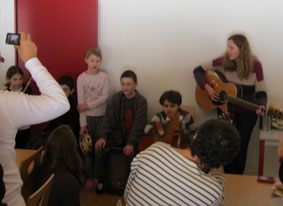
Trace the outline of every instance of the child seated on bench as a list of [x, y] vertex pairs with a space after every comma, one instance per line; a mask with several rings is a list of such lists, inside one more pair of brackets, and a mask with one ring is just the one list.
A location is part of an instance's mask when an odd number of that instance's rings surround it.
[[182, 102], [182, 98], [181, 94], [177, 91], [172, 90], [166, 91], [161, 95], [159, 101], [163, 108], [163, 111], [159, 112], [154, 115], [152, 119], [146, 126], [144, 131], [146, 135], [153, 136], [154, 128], [154, 123], [155, 121], [159, 121], [163, 127], [165, 132], [166, 131], [166, 127], [170, 121], [172, 117], [178, 113], [180, 114], [179, 119], [181, 128], [183, 131], [185, 135], [195, 130], [196, 126], [193, 119], [191, 114], [188, 112], [180, 108]]

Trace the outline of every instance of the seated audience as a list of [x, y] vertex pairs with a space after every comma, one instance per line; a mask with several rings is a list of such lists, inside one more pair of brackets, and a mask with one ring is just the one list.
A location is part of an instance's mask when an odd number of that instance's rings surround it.
[[172, 117], [178, 113], [180, 114], [179, 119], [181, 128], [186, 136], [190, 131], [194, 131], [196, 128], [194, 121], [190, 113], [181, 109], [180, 107], [182, 102], [182, 97], [180, 93], [176, 91], [171, 90], [163, 93], [158, 102], [162, 105], [163, 109], [164, 110], [154, 115], [151, 121], [146, 125], [145, 130], [145, 134], [152, 136], [153, 135], [154, 127], [154, 123], [155, 121], [159, 121], [162, 125], [165, 131], [167, 125], [170, 121]]
[[137, 152], [137, 146], [139, 141], [144, 134], [144, 128], [147, 122], [147, 101], [136, 89], [138, 84], [136, 75], [132, 70], [127, 70], [122, 74], [120, 79], [122, 91], [116, 92], [107, 104], [106, 112], [103, 118], [101, 126], [98, 128], [98, 132], [100, 139], [98, 139], [95, 145], [96, 155], [96, 174], [99, 181], [95, 191], [99, 194], [103, 192], [104, 168], [104, 162], [105, 154], [113, 147], [118, 147], [123, 148], [124, 155], [128, 157], [130, 162]]
[[[162, 142], [157, 142], [144, 151], [138, 154], [132, 162], [130, 174], [124, 194], [126, 205], [220, 205], [223, 199], [225, 178], [223, 174], [223, 165], [231, 161], [236, 156], [239, 151], [240, 145], [240, 137], [236, 128], [231, 124], [222, 120], [211, 119], [200, 125], [189, 147], [185, 149], [174, 148], [167, 144]], [[210, 170], [209, 174], [204, 173], [208, 170]]]
[[66, 113], [63, 115], [53, 120], [44, 130], [45, 132], [49, 131], [50, 133], [59, 126], [63, 124], [68, 124], [77, 138], [79, 134], [79, 114], [76, 107], [77, 107], [77, 103], [75, 99], [74, 99], [72, 95], [74, 92], [74, 81], [72, 77], [70, 76], [64, 75], [59, 78], [58, 81], [59, 84], [65, 93], [69, 101], [70, 105], [70, 110]]
[[278, 150], [278, 157], [280, 162], [279, 177], [282, 184], [283, 182], [283, 138], [281, 132], [280, 135]]
[[68, 125], [61, 125], [54, 130], [49, 136], [45, 146], [45, 151], [38, 175], [38, 188], [44, 184], [47, 181], [51, 174], [54, 174], [54, 181], [53, 181], [49, 198], [48, 203], [49, 206], [80, 206], [80, 198], [79, 194], [80, 190], [80, 178], [82, 167], [82, 162], [79, 155], [76, 141], [76, 137]]
[[77, 103], [75, 99], [74, 99], [72, 95], [74, 91], [74, 81], [72, 77], [64, 75], [59, 78], [58, 81], [59, 84], [65, 93], [68, 99], [70, 106], [70, 110], [61, 116], [51, 121], [49, 125], [46, 127], [41, 135], [29, 141], [27, 147], [33, 149], [37, 149], [44, 145], [47, 140], [48, 137], [54, 129], [55, 129], [59, 126], [65, 124], [69, 125], [72, 130], [77, 138], [78, 138], [79, 134], [79, 114], [76, 108], [77, 107]]
[[14, 149], [15, 143], [15, 138], [18, 128], [27, 125], [37, 124], [48, 121], [57, 117], [68, 111], [70, 107], [65, 94], [58, 84], [37, 58], [37, 47], [31, 40], [31, 34], [21, 33], [21, 46], [14, 46], [18, 51], [19, 56], [25, 64], [25, 66], [41, 91], [41, 95], [28, 95], [18, 92], [0, 91], [0, 115], [2, 119], [0, 122], [0, 164], [2, 165], [4, 172], [4, 180], [6, 191], [3, 201], [10, 206], [21, 206], [25, 205], [24, 199], [22, 197], [21, 192], [22, 182], [16, 162], [16, 154]]
[[[24, 74], [21, 68], [17, 66], [12, 66], [7, 70], [6, 75], [6, 82], [7, 80], [6, 86], [6, 90], [10, 91], [19, 92], [23, 92], [23, 93], [31, 95], [32, 94], [32, 90], [30, 86], [28, 85], [23, 84], [23, 80]], [[15, 148], [25, 149], [28, 141], [29, 141], [31, 134], [31, 125], [27, 125], [22, 127], [18, 128], [18, 131], [16, 135], [16, 141]]]

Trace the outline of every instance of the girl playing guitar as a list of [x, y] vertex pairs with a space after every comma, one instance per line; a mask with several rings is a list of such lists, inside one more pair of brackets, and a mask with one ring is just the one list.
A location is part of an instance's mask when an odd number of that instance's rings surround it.
[[201, 65], [194, 69], [194, 75], [198, 85], [202, 89], [206, 91], [212, 101], [219, 102], [219, 95], [211, 85], [210, 86], [205, 78], [205, 71], [212, 69], [216, 69], [222, 73], [228, 81], [241, 86], [242, 90], [242, 99], [260, 105], [256, 112], [250, 110], [233, 104], [229, 107], [231, 112], [234, 113], [234, 118], [233, 122], [237, 128], [241, 136], [241, 145], [240, 152], [233, 161], [225, 166], [224, 169], [226, 173], [231, 173], [242, 174], [244, 171], [246, 160], [248, 146], [251, 134], [257, 119], [257, 114], [264, 115], [263, 111], [267, 102], [267, 97], [264, 84], [263, 72], [261, 63], [252, 55], [247, 38], [244, 35], [236, 34], [229, 37], [227, 43], [227, 47], [225, 55], [206, 64]]

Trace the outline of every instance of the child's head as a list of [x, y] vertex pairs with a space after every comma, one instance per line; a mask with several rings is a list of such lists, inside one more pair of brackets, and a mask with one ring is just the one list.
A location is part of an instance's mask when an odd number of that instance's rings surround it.
[[6, 78], [7, 84], [5, 85], [11, 89], [9, 90], [16, 91], [20, 89], [21, 89], [23, 82], [23, 78], [24, 74], [20, 67], [16, 66], [11, 66], [7, 71], [6, 76]]
[[71, 76], [63, 75], [65, 76], [61, 76], [58, 80], [58, 82], [65, 93], [68, 98], [74, 91], [74, 81], [72, 77]]
[[126, 71], [122, 73], [120, 80], [123, 93], [124, 93], [127, 98], [133, 98], [135, 95], [135, 89], [138, 84], [136, 75], [133, 71], [129, 70], [126, 70]]
[[68, 170], [74, 174], [79, 178], [79, 176], [82, 166], [82, 162], [80, 156], [78, 152], [76, 138], [70, 127], [67, 125], [61, 125], [55, 129], [49, 136], [47, 141], [46, 142], [45, 148], [46, 152], [45, 152], [43, 160], [43, 164], [47, 164], [50, 168], [51, 169], [57, 168], [59, 166], [63, 166]]
[[182, 102], [182, 97], [180, 93], [176, 91], [170, 90], [163, 93], [159, 100], [160, 104], [163, 106], [163, 110], [165, 113], [169, 118], [174, 116], [178, 111]]
[[99, 68], [102, 58], [101, 52], [99, 48], [91, 48], [89, 49], [88, 49], [86, 54], [85, 61], [87, 63], [88, 67], [88, 73], [90, 74], [94, 74], [92, 73], [96, 74]]

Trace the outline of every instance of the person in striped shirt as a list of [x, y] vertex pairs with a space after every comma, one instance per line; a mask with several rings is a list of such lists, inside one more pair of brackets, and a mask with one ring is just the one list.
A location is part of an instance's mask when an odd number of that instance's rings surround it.
[[[189, 147], [185, 149], [174, 148], [167, 144], [162, 142], [157, 142], [144, 151], [138, 154], [132, 162], [130, 175], [126, 187], [124, 194], [124, 199], [127, 206], [152, 205], [183, 205], [222, 205], [225, 178], [221, 172], [223, 172], [223, 165], [231, 161], [236, 156], [239, 151], [240, 145], [240, 137], [236, 128], [231, 124], [223, 120], [211, 119], [200, 125], [195, 136], [191, 140], [189, 135], [184, 137], [183, 141], [188, 141], [192, 141]], [[204, 172], [209, 170], [209, 173]]]

